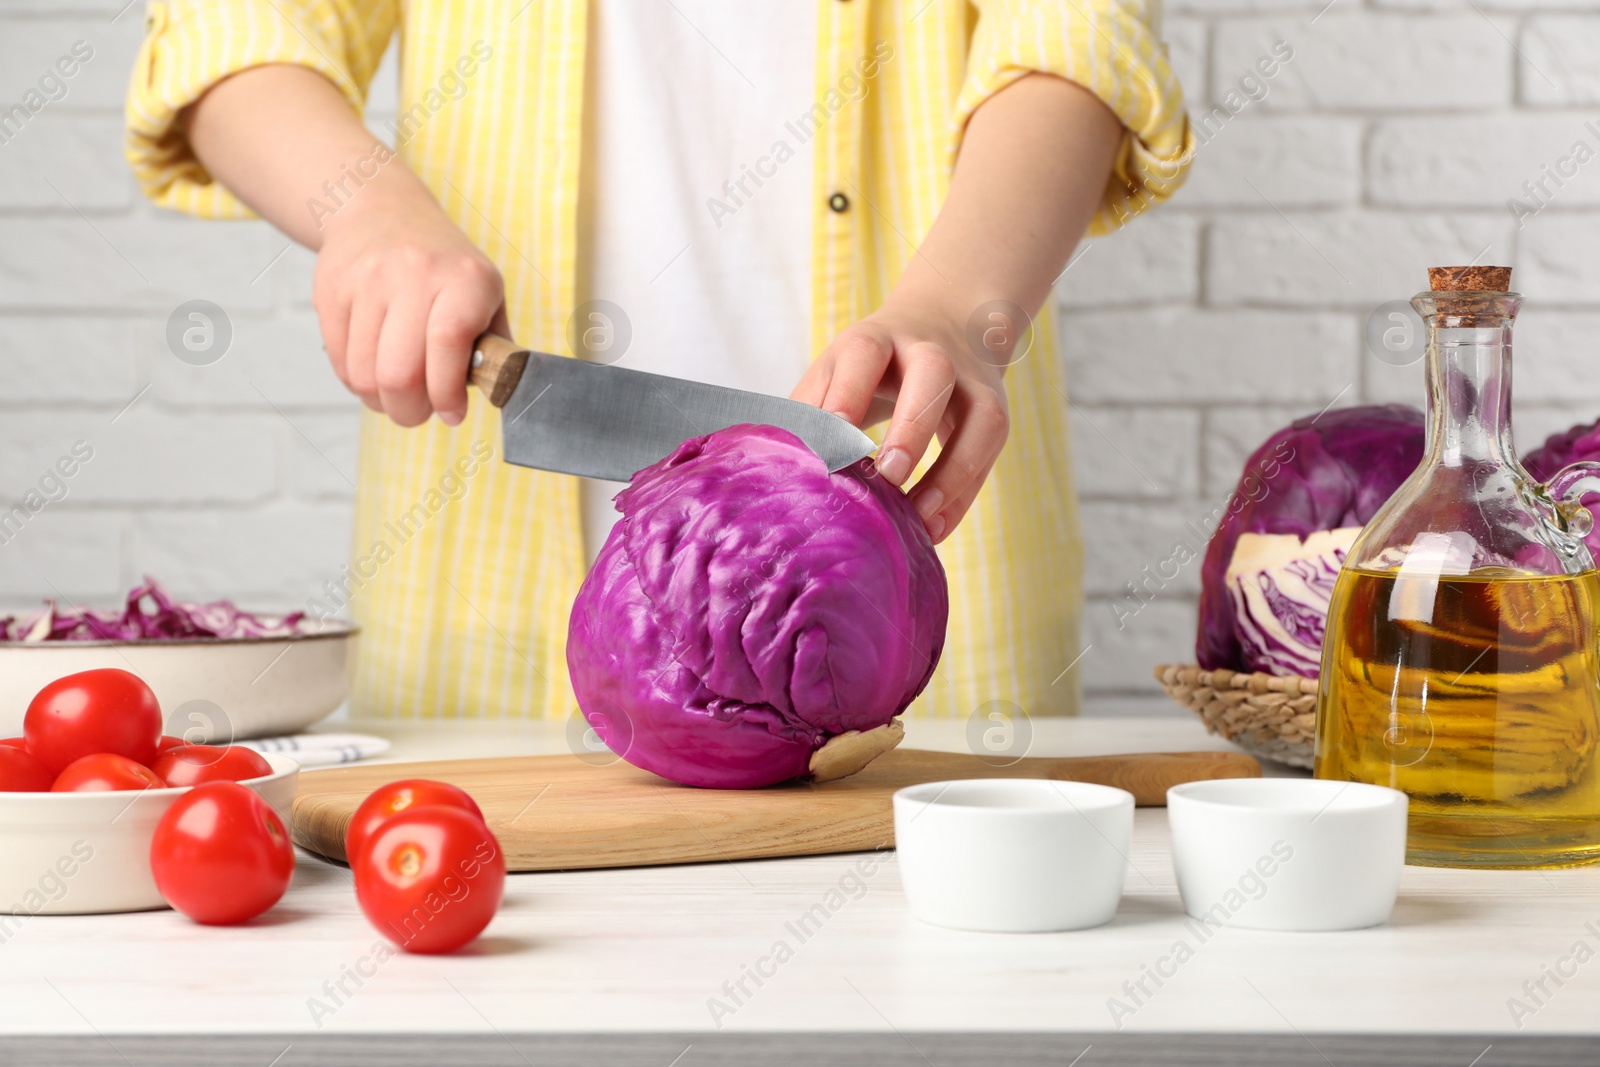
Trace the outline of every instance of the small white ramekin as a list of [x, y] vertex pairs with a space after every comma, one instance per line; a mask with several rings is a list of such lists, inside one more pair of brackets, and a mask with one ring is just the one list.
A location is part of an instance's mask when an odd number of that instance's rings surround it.
[[1133, 818], [1134, 796], [1121, 789], [1084, 783], [1038, 779], [978, 779], [921, 784], [896, 791], [893, 801], [898, 867], [911, 911], [919, 920], [939, 926], [978, 931], [1035, 932], [1078, 929], [1102, 925], [1114, 916], [1123, 890]]
[[1355, 929], [1384, 923], [1392, 911], [1404, 862], [1408, 805], [1405, 793], [1375, 785], [1313, 779], [1263, 778], [1196, 781], [1172, 787], [1166, 796], [1176, 880], [1188, 915], [1206, 925], [1285, 931], [1321, 931]]
[[[0, 792], [0, 943], [8, 934], [12, 915], [22, 922], [32, 915], [125, 912], [166, 907], [151, 874], [149, 855], [156, 824], [188, 786], [135, 791], [59, 793], [43, 792]], [[289, 825], [299, 766], [295, 760], [280, 754], [263, 754], [273, 773], [240, 783], [259, 793]]]

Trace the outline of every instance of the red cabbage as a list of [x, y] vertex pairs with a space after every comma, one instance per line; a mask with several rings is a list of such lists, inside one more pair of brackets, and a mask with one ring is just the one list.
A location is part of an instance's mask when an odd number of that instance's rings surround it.
[[[1564, 467], [1575, 462], [1600, 460], [1600, 421], [1575, 426], [1566, 431], [1552, 435], [1538, 448], [1522, 458], [1523, 466], [1532, 477], [1541, 482], [1546, 481]], [[1595, 517], [1595, 525], [1584, 538], [1592, 557], [1600, 562], [1600, 509], [1600, 494], [1585, 494], [1581, 499]]]
[[1314, 677], [1318, 674], [1328, 611], [1335, 582], [1360, 527], [1350, 526], [1312, 533], [1304, 539], [1295, 534], [1240, 533], [1225, 578], [1244, 669], [1286, 676]]
[[15, 616], [0, 617], [0, 640], [21, 642], [119, 640], [123, 641], [198, 638], [282, 637], [302, 632], [303, 611], [281, 616], [262, 616], [243, 611], [226, 600], [204, 603], [177, 602], [148, 575], [142, 584], [131, 589], [122, 613], [89, 609], [60, 610], [52, 600], [39, 612], [23, 620]]
[[[1251, 456], [1208, 547], [1202, 564], [1197, 657], [1201, 667], [1315, 675], [1317, 664], [1306, 660], [1305, 647], [1320, 647], [1321, 625], [1306, 633], [1303, 618], [1291, 620], [1300, 639], [1288, 644], [1273, 635], [1287, 626], [1282, 618], [1240, 619], [1251, 612], [1238, 604], [1226, 578], [1241, 534], [1294, 535], [1303, 542], [1311, 533], [1363, 526], [1422, 461], [1425, 432], [1421, 411], [1401, 404], [1337, 409], [1297, 420], [1267, 439]], [[1332, 540], [1319, 546], [1307, 575], [1341, 563], [1348, 540], [1341, 547]], [[1272, 581], [1272, 564], [1256, 570], [1257, 582]]]
[[948, 611], [946, 578], [933, 547], [908, 498], [864, 461], [833, 475], [799, 439], [781, 429], [747, 424], [688, 441], [665, 459], [641, 471], [616, 498], [621, 515], [577, 595], [570, 621], [567, 660], [582, 714], [607, 746], [630, 763], [683, 784], [724, 788], [758, 788], [806, 774], [812, 753], [834, 735], [882, 726], [898, 715], [927, 684], [942, 651]]

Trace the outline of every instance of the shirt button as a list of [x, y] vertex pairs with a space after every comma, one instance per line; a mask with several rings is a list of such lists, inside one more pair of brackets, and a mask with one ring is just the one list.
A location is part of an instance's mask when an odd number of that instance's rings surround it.
[[848, 198], [844, 193], [836, 192], [829, 197], [828, 205], [833, 212], [840, 213], [844, 213], [849, 209], [850, 203]]

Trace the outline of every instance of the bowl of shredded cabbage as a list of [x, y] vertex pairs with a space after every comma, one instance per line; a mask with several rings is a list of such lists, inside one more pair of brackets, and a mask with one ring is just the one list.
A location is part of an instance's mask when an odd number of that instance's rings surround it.
[[345, 619], [312, 619], [300, 613], [273, 614], [244, 611], [228, 601], [198, 602], [178, 600], [148, 576], [117, 609], [82, 608], [48, 601], [33, 613], [0, 616], [0, 736], [21, 735], [24, 712], [34, 695], [48, 683], [69, 674], [109, 666], [134, 672], [152, 688], [166, 716], [165, 732], [194, 743], [217, 743], [297, 732], [332, 713], [346, 698], [354, 668], [360, 628]]

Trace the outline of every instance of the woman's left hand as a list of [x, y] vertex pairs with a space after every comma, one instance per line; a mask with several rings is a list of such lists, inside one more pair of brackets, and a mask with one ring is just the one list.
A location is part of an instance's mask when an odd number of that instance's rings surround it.
[[969, 119], [948, 196], [881, 309], [838, 334], [791, 394], [861, 425], [879, 421], [892, 406], [892, 417], [876, 468], [893, 483], [903, 485], [937, 433], [942, 454], [912, 491], [912, 499], [934, 541], [943, 541], [967, 512], [1007, 439], [1009, 416], [1002, 375], [1029, 324], [1023, 320], [1043, 305], [1104, 193], [1123, 132], [1120, 120], [1089, 90], [1054, 75], [1030, 73], [990, 96]]
[[1009, 413], [1003, 381], [1004, 359], [973, 351], [966, 339], [966, 320], [931, 302], [890, 298], [878, 311], [840, 332], [813, 364], [790, 396], [834, 413], [861, 427], [888, 417], [891, 421], [876, 461], [877, 471], [899, 487], [905, 484], [936, 434], [941, 442], [941, 454], [911, 492], [912, 500], [935, 544], [946, 538], [967, 512], [1004, 445], [1009, 431]]

